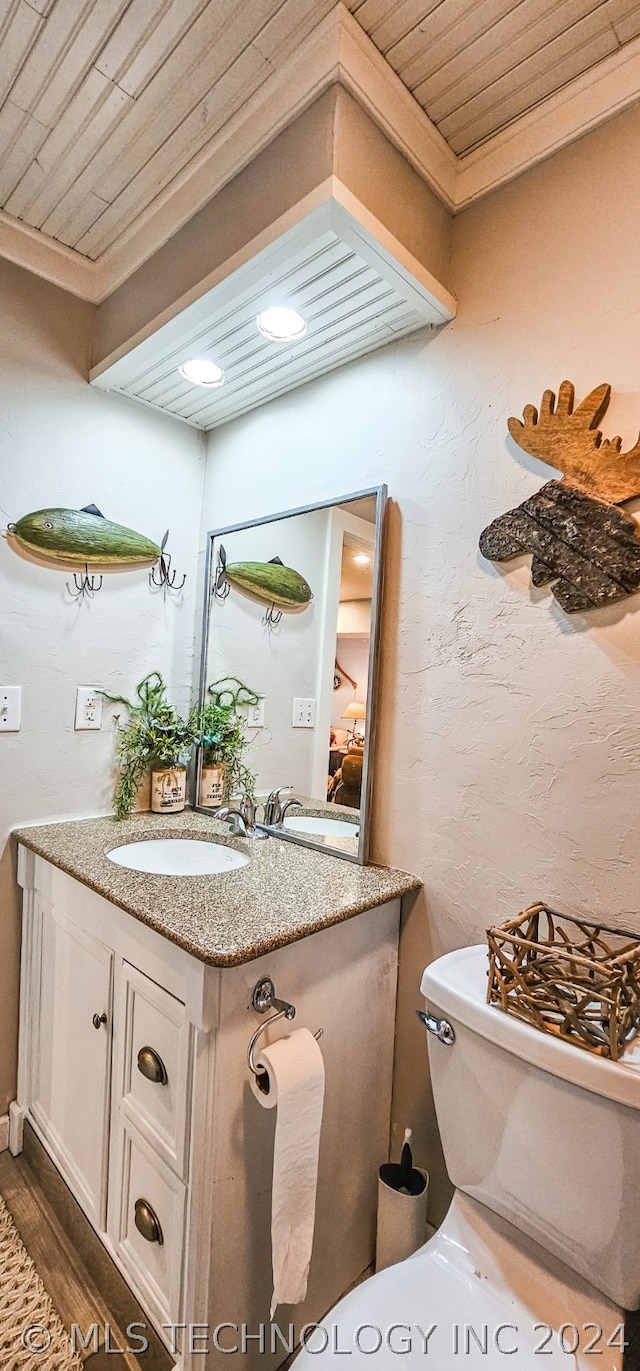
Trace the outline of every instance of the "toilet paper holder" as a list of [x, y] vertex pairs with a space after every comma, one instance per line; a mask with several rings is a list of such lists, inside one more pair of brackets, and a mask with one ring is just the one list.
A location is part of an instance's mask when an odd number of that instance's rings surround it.
[[[275, 1013], [258, 1026], [250, 1040], [247, 1052], [248, 1067], [257, 1079], [266, 1073], [255, 1065], [254, 1052], [259, 1036], [270, 1026], [283, 1017], [290, 1021], [295, 1017], [296, 1011], [294, 1004], [276, 998], [274, 984], [270, 977], [264, 977], [257, 982], [253, 990], [251, 1002], [253, 1009], [260, 1014], [264, 1014], [270, 1009], [276, 1009]], [[323, 1029], [319, 1029], [314, 1035], [317, 1041], [322, 1035]]]

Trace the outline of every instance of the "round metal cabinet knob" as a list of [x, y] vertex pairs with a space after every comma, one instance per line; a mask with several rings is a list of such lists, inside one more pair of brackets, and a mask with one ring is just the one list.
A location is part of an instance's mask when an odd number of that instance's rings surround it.
[[168, 1075], [165, 1065], [158, 1053], [149, 1046], [144, 1046], [138, 1052], [137, 1061], [138, 1069], [143, 1076], [152, 1082], [166, 1085], [168, 1081]]
[[100, 1016], [95, 1012], [92, 1018], [92, 1022], [95, 1029], [99, 1030], [102, 1025], [107, 1023], [107, 1015], [103, 1012]]
[[160, 1222], [151, 1205], [144, 1198], [140, 1198], [135, 1201], [134, 1212], [134, 1219], [136, 1227], [144, 1239], [151, 1243], [156, 1242], [162, 1246], [164, 1241], [163, 1234]]

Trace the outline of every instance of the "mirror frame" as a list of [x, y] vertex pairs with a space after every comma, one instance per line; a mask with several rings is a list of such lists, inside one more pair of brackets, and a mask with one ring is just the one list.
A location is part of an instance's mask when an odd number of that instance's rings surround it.
[[[199, 706], [203, 706], [207, 685], [207, 665], [210, 634], [211, 575], [215, 539], [237, 532], [309, 513], [344, 505], [362, 498], [376, 496], [376, 514], [374, 526], [374, 555], [372, 573], [371, 624], [367, 681], [367, 706], [371, 721], [367, 728], [364, 749], [358, 849], [354, 854], [295, 832], [277, 829], [258, 823], [259, 827], [271, 836], [332, 856], [362, 865], [368, 862], [371, 821], [371, 808], [373, 784], [373, 766], [377, 721], [381, 620], [383, 591], [384, 545], [388, 497], [386, 483], [331, 499], [211, 530], [207, 534], [204, 580], [203, 610], [199, 683]], [[202, 758], [199, 747], [195, 775], [194, 811], [212, 816], [212, 810], [198, 804]]]

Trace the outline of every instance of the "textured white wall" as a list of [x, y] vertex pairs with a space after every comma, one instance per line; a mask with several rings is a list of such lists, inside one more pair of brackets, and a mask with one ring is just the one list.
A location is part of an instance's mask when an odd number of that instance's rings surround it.
[[0, 736], [0, 1024], [0, 1116], [14, 1094], [19, 925], [7, 832], [14, 824], [54, 816], [107, 811], [110, 804], [114, 742], [108, 714], [102, 732], [73, 732], [76, 684], [95, 684], [125, 695], [148, 670], [161, 669], [180, 704], [186, 703], [191, 684], [197, 580], [197, 552], [203, 465], [202, 441], [192, 429], [122, 400], [93, 391], [86, 382], [91, 308], [5, 262], [0, 263], [2, 326], [0, 334], [0, 527], [46, 505], [78, 507], [94, 502], [107, 516], [160, 540], [168, 524], [175, 567], [189, 573], [181, 603], [150, 593], [145, 570], [109, 577], [93, 603], [71, 604], [64, 590], [68, 575], [24, 561], [0, 538], [0, 683], [22, 685], [22, 732]]
[[453, 283], [460, 300], [459, 318], [432, 342], [417, 334], [210, 435], [206, 498], [222, 523], [388, 481], [393, 504], [389, 525], [381, 708], [373, 851], [376, 859], [410, 869], [422, 877], [425, 891], [405, 920], [402, 945], [394, 1120], [396, 1145], [406, 1124], [414, 1125], [418, 1160], [436, 1171], [431, 1212], [440, 1214], [447, 1195], [429, 1100], [425, 1040], [414, 1016], [423, 964], [446, 949], [480, 940], [489, 921], [510, 915], [538, 896], [640, 928], [638, 908], [638, 687], [640, 683], [640, 595], [614, 608], [566, 618], [547, 592], [532, 590], [527, 559], [506, 572], [483, 561], [477, 549], [478, 534], [490, 520], [538, 488], [552, 473], [520, 452], [507, 436], [506, 419], [568, 376], [581, 396], [601, 380], [611, 380], [615, 394], [605, 432], [621, 431], [628, 447], [640, 426], [640, 280], [638, 268], [640, 108], [619, 118], [461, 216], [454, 230]]
[[[216, 561], [219, 544], [224, 546], [228, 565], [243, 561], [269, 561], [275, 556], [305, 577], [313, 592], [313, 600], [302, 612], [284, 613], [280, 624], [270, 630], [263, 622], [266, 607], [232, 586], [226, 601], [211, 603], [207, 682], [234, 675], [265, 698], [265, 727], [248, 734], [252, 742], [246, 756], [247, 765], [256, 776], [258, 790], [268, 792], [279, 785], [290, 784], [301, 794], [311, 795], [315, 729], [292, 728], [293, 698], [316, 698], [321, 661], [326, 566], [328, 551], [328, 521], [326, 511], [315, 512], [227, 535], [216, 541]], [[203, 516], [206, 528], [211, 526], [217, 511], [205, 502]]]

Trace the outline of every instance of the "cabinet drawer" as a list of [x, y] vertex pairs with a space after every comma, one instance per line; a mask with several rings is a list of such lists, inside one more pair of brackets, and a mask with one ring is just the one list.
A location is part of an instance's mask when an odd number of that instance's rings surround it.
[[191, 1027], [186, 1017], [184, 1004], [134, 967], [124, 962], [123, 971], [124, 1021], [124, 1046], [120, 1104], [123, 1113], [145, 1137], [157, 1153], [183, 1178], [186, 1173], [191, 1063]]
[[119, 1210], [113, 1236], [119, 1258], [142, 1304], [159, 1324], [180, 1322], [185, 1218], [186, 1187], [158, 1157], [145, 1140], [124, 1124], [120, 1139], [121, 1182]]

